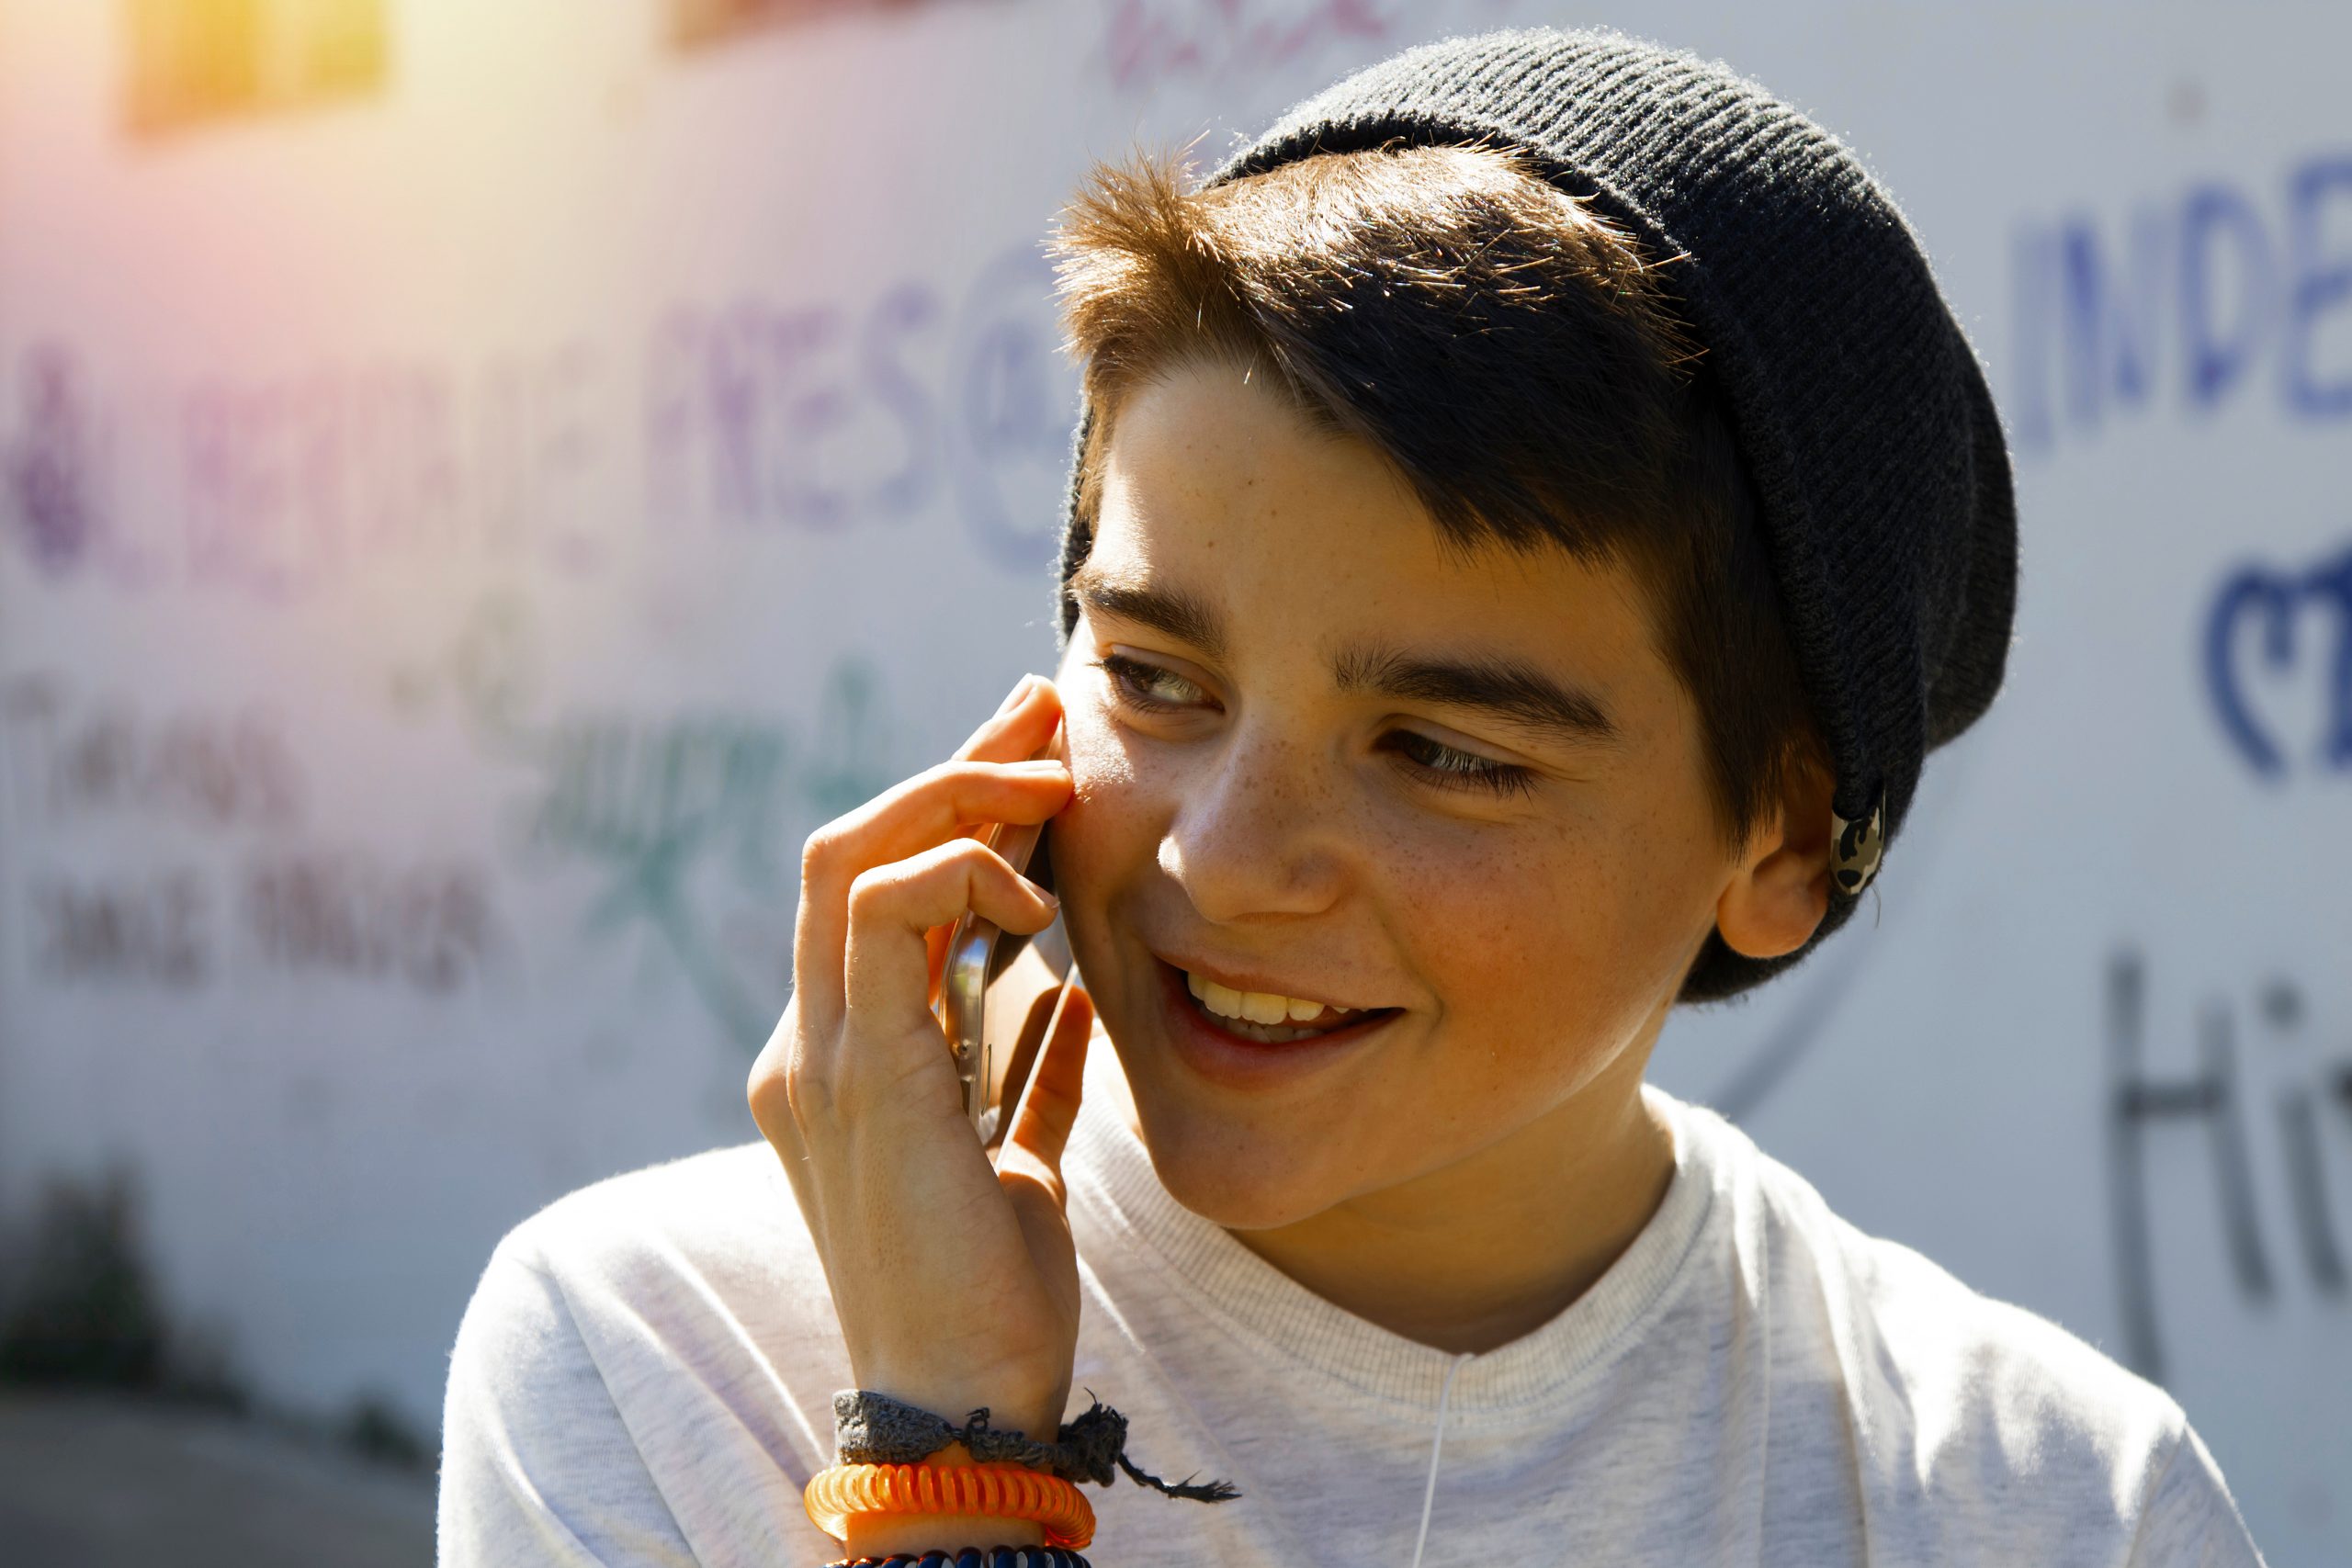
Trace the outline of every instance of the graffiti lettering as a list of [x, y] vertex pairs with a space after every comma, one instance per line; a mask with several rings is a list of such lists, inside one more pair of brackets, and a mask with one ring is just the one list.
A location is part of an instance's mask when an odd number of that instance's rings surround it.
[[952, 465], [964, 518], [983, 555], [1011, 570], [1028, 571], [1051, 560], [1059, 537], [1060, 505], [1075, 408], [1075, 388], [1059, 366], [1046, 305], [1051, 297], [1051, 275], [1039, 256], [1017, 252], [985, 269], [976, 277], [959, 323], [953, 364]]
[[0, 754], [6, 756], [14, 799], [31, 823], [55, 828], [94, 818], [134, 818], [202, 829], [283, 829], [300, 817], [301, 773], [277, 719], [266, 712], [183, 714], [161, 719], [143, 718], [119, 703], [70, 711], [59, 682], [46, 676], [24, 676], [0, 684]]
[[[470, 375], [424, 361], [324, 365], [275, 378], [204, 378], [168, 396], [163, 461], [139, 445], [127, 467], [156, 477], [161, 492], [120, 518], [105, 502], [111, 425], [70, 352], [45, 347], [25, 361], [16, 429], [0, 442], [0, 504], [22, 551], [51, 577], [101, 560], [120, 585], [170, 580], [269, 604], [294, 604], [379, 567], [475, 560], [590, 574], [603, 559], [594, 520], [608, 503], [612, 442], [600, 356], [584, 341], [489, 361]], [[928, 285], [900, 280], [856, 310], [828, 303], [671, 309], [646, 339], [640, 401], [645, 519], [655, 529], [705, 521], [823, 534], [914, 518], [947, 496], [984, 560], [1027, 575], [1054, 551], [1077, 382], [1058, 352], [1051, 272], [1025, 245], [978, 269], [967, 298], [952, 312]]]
[[[168, 579], [273, 604], [295, 601], [374, 566], [467, 558], [543, 564], [575, 575], [595, 566], [594, 539], [579, 520], [594, 515], [602, 492], [598, 361], [584, 342], [493, 359], [469, 376], [420, 361], [322, 366], [276, 378], [205, 378], [166, 397], [162, 429], [141, 421], [122, 435], [70, 352], [51, 345], [26, 360], [16, 430], [0, 446], [0, 510], [28, 558], [53, 578], [98, 563], [122, 586]], [[131, 516], [108, 504], [106, 479], [118, 454], [157, 487]]]
[[1195, 76], [1229, 84], [1238, 76], [1272, 73], [1337, 41], [1353, 39], [1368, 47], [1391, 39], [1407, 9], [1400, 0], [1116, 0], [1107, 7], [1102, 54], [1110, 81], [1122, 91], [1139, 92], [1172, 77]]
[[[2144, 964], [2138, 953], [2125, 949], [2109, 959], [2107, 975], [2109, 1096], [2105, 1115], [2110, 1207], [2128, 1366], [2160, 1382], [2165, 1358], [2156, 1319], [2145, 1168], [2154, 1122], [2200, 1122], [2233, 1276], [2248, 1300], [2267, 1302], [2280, 1289], [2258, 1209], [2248, 1144], [2251, 1125], [2233, 1010], [2218, 1001], [2203, 1007], [2196, 1023], [2200, 1070], [2188, 1077], [2149, 1077], [2142, 1067], [2146, 1006]], [[2343, 1248], [2330, 1208], [2318, 1117], [2332, 1079], [2346, 1113], [2352, 1107], [2352, 1052], [2319, 1069], [2318, 1087], [2291, 1082], [2278, 1097], [2276, 1108], [2295, 1232], [2308, 1279], [2320, 1294], [2341, 1300], [2348, 1292]], [[2259, 1004], [2274, 1032], [2290, 1035], [2301, 1018], [2301, 992], [2290, 982], [2272, 982]]]
[[2300, 610], [2305, 605], [2334, 613], [2335, 633], [2324, 700], [2327, 717], [2313, 760], [2319, 767], [2337, 771], [2352, 770], [2352, 547], [2300, 573], [2248, 564], [2226, 576], [2217, 592], [2205, 627], [2203, 661], [2209, 694], [2225, 736], [2257, 774], [2275, 779], [2288, 773], [2289, 760], [2251, 699], [2242, 666], [2250, 646], [2259, 650], [2262, 663], [2275, 671], [2292, 668], [2304, 643], [2296, 636]]
[[533, 555], [566, 567], [583, 564], [585, 542], [570, 523], [593, 496], [597, 443], [588, 413], [596, 362], [585, 344], [572, 343], [540, 355], [494, 361], [469, 386], [436, 366], [384, 363], [349, 371], [332, 367], [280, 381], [201, 383], [184, 398], [179, 471], [188, 571], [195, 582], [240, 589], [262, 599], [284, 600], [345, 577], [363, 562], [474, 553], [506, 558]]
[[[243, 980], [323, 976], [405, 987], [429, 994], [447, 994], [482, 981], [511, 948], [487, 870], [476, 864], [433, 861], [390, 869], [364, 851], [275, 847], [247, 859], [233, 874], [240, 894], [234, 911], [224, 909], [208, 873], [188, 865], [107, 876], [36, 875], [27, 886], [32, 976], [41, 984], [197, 989], [211, 986], [233, 962]], [[220, 923], [232, 913], [243, 946], [232, 950]]]
[[645, 426], [648, 515], [661, 525], [694, 519], [830, 533], [866, 520], [899, 522], [919, 513], [946, 487], [982, 558], [1013, 571], [1032, 571], [1052, 556], [1075, 396], [1075, 378], [1057, 355], [1050, 270], [1025, 247], [981, 268], [944, 337], [944, 370], [921, 367], [936, 360], [949, 312], [926, 285], [903, 281], [853, 315], [831, 306], [777, 307], [745, 301], [722, 311], [677, 307], [655, 329], [647, 350]]
[[2062, 437], [2088, 435], [2111, 418], [2149, 409], [2171, 398], [2190, 412], [2209, 412], [2246, 393], [2266, 358], [2275, 367], [2276, 395], [2290, 415], [2311, 422], [2352, 418], [2352, 154], [2336, 152], [2310, 157], [2289, 171], [2275, 207], [2226, 180], [2191, 185], [2176, 197], [2142, 203], [2117, 223], [2084, 212], [2019, 226], [2012, 243], [2014, 383], [2007, 407], [2021, 449], [2046, 449]]
[[17, 437], [0, 455], [0, 475], [15, 525], [29, 558], [46, 572], [58, 575], [77, 565], [88, 554], [102, 525], [93, 474], [95, 439], [81, 378], [70, 355], [55, 345], [42, 345], [29, 355], [24, 367], [21, 421]]
[[[722, 313], [674, 309], [656, 330], [649, 352], [647, 427], [650, 516], [660, 519], [685, 514], [745, 523], [775, 522], [812, 531], [834, 532], [860, 514], [902, 519], [922, 503], [934, 484], [933, 417], [929, 400], [900, 362], [901, 339], [938, 313], [929, 291], [910, 284], [885, 296], [853, 333], [840, 310], [824, 305], [781, 310], [745, 301]], [[843, 473], [870, 412], [893, 423], [899, 453], [876, 474]]]
[[486, 872], [477, 866], [432, 861], [390, 871], [364, 852], [308, 850], [260, 855], [243, 869], [241, 903], [243, 931], [263, 966], [285, 976], [319, 975], [360, 980], [401, 982], [425, 993], [446, 994], [480, 980], [507, 948]]
[[631, 930], [650, 933], [730, 1037], [755, 1051], [774, 1027], [789, 947], [788, 922], [772, 917], [789, 905], [795, 865], [786, 852], [787, 825], [813, 812], [831, 817], [878, 794], [894, 778], [885, 756], [888, 739], [876, 681], [865, 666], [850, 661], [827, 677], [809, 745], [778, 721], [718, 712], [652, 720], [608, 714], [537, 722], [507, 702], [469, 712], [474, 738], [497, 757], [534, 767], [541, 780], [517, 816], [520, 846], [543, 872], [581, 862], [599, 871], [602, 886], [582, 919], [582, 935], [599, 942]]
[[204, 985], [214, 963], [206, 930], [209, 907], [203, 880], [194, 870], [175, 870], [103, 880], [35, 879], [28, 899], [35, 930], [33, 973], [51, 984], [148, 985], [184, 990]]

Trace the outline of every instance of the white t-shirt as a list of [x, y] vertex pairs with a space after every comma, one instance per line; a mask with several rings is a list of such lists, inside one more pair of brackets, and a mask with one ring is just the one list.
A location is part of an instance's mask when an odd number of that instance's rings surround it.
[[[1169, 1197], [1138, 1141], [1091, 1081], [1115, 1055], [1101, 1039], [1065, 1165], [1083, 1298], [1070, 1416], [1094, 1394], [1129, 1417], [1128, 1458], [1167, 1481], [1227, 1479], [1243, 1495], [1219, 1504], [1171, 1498], [1127, 1481], [1086, 1489], [1099, 1521], [1088, 1558], [1101, 1568], [1396, 1568], [1523, 1564], [2235, 1568], [2262, 1562], [2214, 1461], [2175, 1400], [2048, 1319], [1973, 1292], [1915, 1250], [1860, 1232], [1830, 1212], [1814, 1188], [1715, 1112], [1645, 1086], [1675, 1130], [1676, 1170], [1660, 1210], [1594, 1286], [1544, 1325], [1489, 1353], [1455, 1355], [1402, 1337], [1324, 1301]], [[516, 1227], [495, 1249], [457, 1335], [447, 1396], [438, 1538], [443, 1568], [612, 1565], [792, 1568], [844, 1555], [805, 1515], [802, 1486], [834, 1458], [831, 1396], [853, 1382], [823, 1273], [777, 1158], [759, 1141], [631, 1173], [575, 1191]]]

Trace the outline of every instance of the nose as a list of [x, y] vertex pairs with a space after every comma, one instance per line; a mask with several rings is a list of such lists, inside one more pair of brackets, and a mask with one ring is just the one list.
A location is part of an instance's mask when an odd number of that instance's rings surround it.
[[1329, 909], [1340, 897], [1346, 874], [1344, 795], [1309, 746], [1275, 732], [1269, 723], [1244, 721], [1204, 761], [1158, 846], [1161, 871], [1183, 888], [1200, 915], [1217, 923], [1311, 915]]

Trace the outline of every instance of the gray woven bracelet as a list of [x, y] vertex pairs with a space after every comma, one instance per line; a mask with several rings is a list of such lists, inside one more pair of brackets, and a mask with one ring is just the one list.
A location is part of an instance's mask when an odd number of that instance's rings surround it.
[[1241, 1495], [1227, 1482], [1169, 1483], [1137, 1468], [1124, 1454], [1127, 1418], [1091, 1395], [1091, 1409], [1059, 1427], [1057, 1442], [1037, 1442], [1012, 1432], [990, 1430], [988, 1407], [975, 1408], [960, 1428], [937, 1415], [871, 1390], [842, 1390], [835, 1393], [837, 1463], [918, 1463], [952, 1443], [962, 1441], [976, 1461], [985, 1463], [1012, 1462], [1046, 1472], [1073, 1483], [1113, 1483], [1121, 1469], [1135, 1482], [1175, 1497], [1218, 1503]]

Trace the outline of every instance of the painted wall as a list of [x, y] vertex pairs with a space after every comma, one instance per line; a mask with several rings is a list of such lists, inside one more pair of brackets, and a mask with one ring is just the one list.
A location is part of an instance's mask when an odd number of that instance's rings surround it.
[[455, 1320], [495, 1238], [545, 1201], [605, 1174], [752, 1136], [741, 1080], [786, 996], [796, 849], [809, 828], [938, 756], [1052, 647], [1046, 575], [1072, 399], [1037, 243], [1089, 157], [1205, 134], [1207, 156], [1340, 72], [1442, 30], [1600, 19], [1730, 60], [1845, 136], [1899, 196], [1992, 373], [2018, 452], [2025, 563], [2008, 688], [1978, 730], [1937, 757], [1866, 912], [1803, 969], [1746, 1005], [1670, 1024], [1655, 1076], [1736, 1116], [1850, 1218], [2060, 1322], [2170, 1387], [2207, 1435], [2274, 1563], [2343, 1562], [2352, 1540], [2352, 13], [2324, 7], [1673, 3], [1570, 12], [1537, 0], [949, 0], [877, 7], [754, 0], [270, 0], [232, 37], [194, 0], [0, 0], [0, 1210], [21, 1211], [45, 1172], [134, 1163], [172, 1300], [223, 1321], [268, 1397], [323, 1408], [371, 1389], [429, 1429]]

